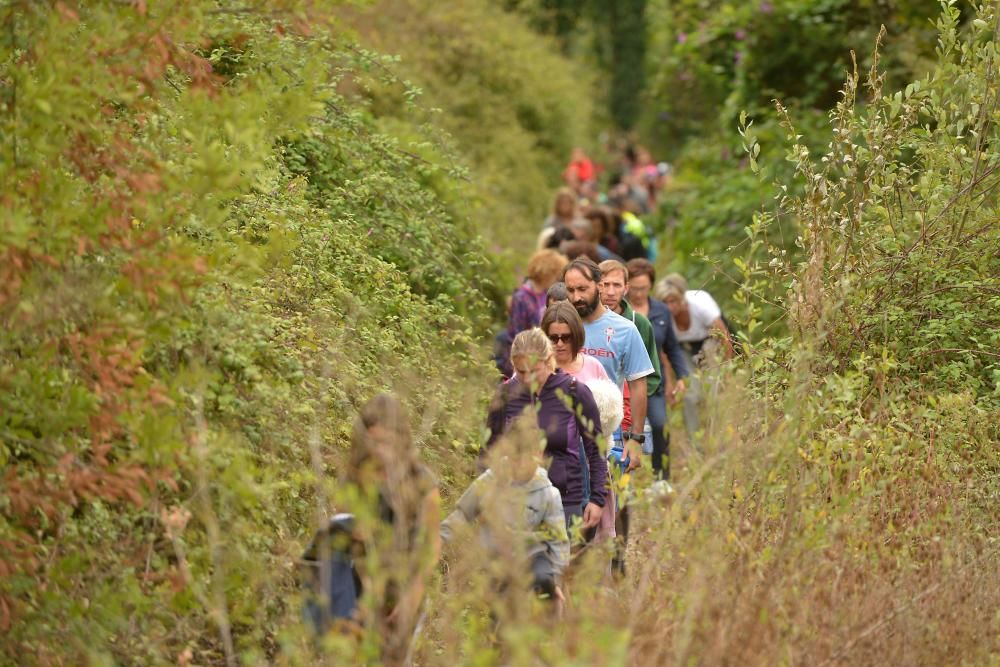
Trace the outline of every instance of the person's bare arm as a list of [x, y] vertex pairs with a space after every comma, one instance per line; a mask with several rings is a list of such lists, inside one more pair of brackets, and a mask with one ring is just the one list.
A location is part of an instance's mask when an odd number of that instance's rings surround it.
[[668, 357], [664, 351], [660, 349], [659, 354], [661, 361], [661, 366], [665, 371], [666, 388], [664, 393], [668, 404], [672, 406], [676, 404], [679, 396], [685, 391], [686, 385], [683, 378], [677, 378]]
[[734, 356], [734, 350], [730, 333], [721, 317], [712, 322], [712, 327], [721, 332], [725, 348], [725, 358], [730, 361]]

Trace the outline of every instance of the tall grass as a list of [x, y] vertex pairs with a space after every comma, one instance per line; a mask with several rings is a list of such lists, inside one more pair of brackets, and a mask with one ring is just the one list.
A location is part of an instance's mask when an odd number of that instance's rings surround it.
[[[758, 254], [736, 265], [744, 274], [742, 293], [753, 321], [755, 289], [770, 295], [773, 284], [791, 286], [780, 303], [793, 334], [782, 340], [764, 339], [727, 373], [710, 413], [702, 451], [676, 446], [675, 496], [637, 498], [628, 575], [622, 583], [608, 583], [600, 557], [585, 561], [571, 583], [572, 603], [556, 631], [533, 615], [500, 625], [498, 637], [482, 636], [482, 627], [462, 624], [471, 602], [448, 594], [434, 597], [436, 615], [421, 657], [429, 664], [441, 659], [500, 664], [517, 656], [529, 663], [734, 664], [988, 664], [998, 659], [1000, 594], [998, 527], [1000, 338], [997, 293], [1000, 259], [996, 41], [1000, 16], [994, 3], [963, 30], [952, 5], [943, 6], [937, 69], [898, 92], [883, 92], [877, 56], [868, 75], [852, 73], [830, 118], [834, 139], [825, 155], [811, 156], [788, 122], [788, 148], [803, 195], [776, 184], [777, 214], [761, 214], [748, 231]], [[797, 266], [756, 240], [779, 217], [798, 228], [805, 261]], [[751, 157], [756, 138], [746, 131]], [[444, 579], [452, 592], [455, 571]], [[491, 650], [473, 650], [485, 640]]]
[[[378, 664], [382, 638], [374, 628], [315, 641], [302, 621], [296, 563], [320, 519], [336, 509], [372, 517], [372, 491], [341, 484], [351, 419], [368, 394], [394, 388], [411, 408], [416, 445], [439, 481], [446, 512], [472, 477], [485, 402], [492, 389], [473, 326], [484, 318], [483, 275], [492, 271], [459, 200], [444, 184], [462, 171], [415, 156], [372, 115], [372, 104], [341, 89], [370, 58], [336, 33], [311, 3], [286, 3], [265, 14], [190, 2], [175, 12], [118, 3], [47, 7], [21, 2], [4, 15], [6, 106], [5, 183], [0, 300], [0, 430], [4, 483], [0, 491], [0, 653], [7, 662], [35, 664]], [[884, 93], [877, 68], [866, 78], [852, 73], [830, 122], [836, 138], [826, 155], [810, 156], [787, 127], [802, 196], [776, 189], [782, 221], [798, 229], [805, 262], [793, 266], [758, 240], [774, 220], [761, 213], [748, 228], [751, 250], [738, 265], [750, 327], [761, 293], [780, 292], [790, 337], [758, 339], [724, 372], [697, 452], [675, 443], [675, 494], [650, 497], [648, 473], [638, 474], [626, 578], [610, 580], [606, 547], [576, 559], [563, 618], [516, 585], [496, 592], [497, 578], [520, 578], [513, 539], [506, 558], [486, 555], [473, 539], [448, 552], [429, 583], [425, 619], [414, 645], [417, 664], [987, 664], [998, 661], [998, 349], [998, 248], [997, 9], [994, 2], [962, 31], [952, 7], [944, 8], [937, 70], [899, 92]], [[376, 584], [399, 572], [373, 566]], [[371, 548], [369, 564], [396, 562]]]

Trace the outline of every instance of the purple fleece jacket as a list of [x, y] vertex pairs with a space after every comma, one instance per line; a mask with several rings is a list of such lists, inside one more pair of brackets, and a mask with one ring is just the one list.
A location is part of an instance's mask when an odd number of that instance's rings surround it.
[[491, 447], [525, 408], [538, 410], [538, 425], [546, 434], [547, 443], [544, 455], [552, 458], [548, 474], [553, 485], [559, 490], [565, 509], [580, 507], [584, 499], [583, 474], [579, 452], [581, 437], [590, 472], [590, 501], [602, 507], [605, 503], [608, 468], [597, 444], [601, 432], [599, 411], [588, 386], [578, 382], [576, 388], [576, 403], [581, 409], [581, 422], [591, 428], [582, 428], [571, 409], [563, 400], [571, 398], [571, 376], [558, 369], [548, 379], [537, 396], [531, 396], [529, 388], [516, 377], [499, 387], [496, 399], [491, 407], [487, 420], [490, 432], [486, 448]]
[[547, 295], [546, 291], [536, 292], [526, 281], [515, 290], [512, 297], [511, 308], [507, 331], [511, 339], [522, 331], [539, 325], [545, 309]]

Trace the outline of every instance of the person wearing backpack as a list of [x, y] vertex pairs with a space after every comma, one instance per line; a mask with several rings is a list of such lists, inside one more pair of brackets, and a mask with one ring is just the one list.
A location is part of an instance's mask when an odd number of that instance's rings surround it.
[[532, 590], [561, 607], [564, 597], [558, 584], [569, 561], [570, 547], [561, 495], [549, 478], [546, 470], [542, 467], [545, 439], [531, 414], [523, 412], [488, 454], [489, 467], [464, 491], [453, 512], [441, 523], [441, 537], [445, 544], [453, 543], [461, 530], [475, 525], [478, 529], [480, 542], [489, 555], [493, 567], [496, 588], [503, 590], [530, 574]]
[[[425, 586], [439, 559], [440, 498], [435, 479], [421, 463], [412, 438], [408, 416], [399, 399], [389, 394], [380, 394], [365, 403], [354, 423], [349, 463], [342, 481], [356, 504], [351, 515], [337, 515], [322, 528], [303, 559], [313, 572], [310, 582], [312, 597], [307, 603], [307, 615], [321, 634], [332, 627], [351, 625], [356, 629], [371, 628], [382, 639], [382, 664], [401, 665], [408, 663], [413, 641], [421, 617]], [[377, 571], [369, 565], [378, 562]]]
[[489, 436], [480, 456], [484, 461], [489, 451], [510, 428], [516, 418], [527, 409], [535, 411], [537, 422], [546, 437], [545, 456], [551, 459], [548, 476], [561, 495], [567, 527], [577, 520], [581, 521], [586, 537], [591, 537], [600, 519], [605, 502], [608, 469], [597, 442], [601, 434], [600, 414], [589, 389], [556, 366], [553, 348], [544, 332], [537, 327], [519, 333], [512, 343], [511, 360], [516, 373], [514, 377], [499, 386], [487, 417]]
[[495, 339], [494, 359], [498, 369], [507, 378], [513, 374], [509, 358], [510, 345], [516, 335], [522, 331], [538, 325], [545, 308], [547, 291], [552, 284], [558, 281], [567, 262], [566, 257], [555, 250], [545, 249], [534, 253], [528, 262], [527, 277], [512, 295], [507, 326]]

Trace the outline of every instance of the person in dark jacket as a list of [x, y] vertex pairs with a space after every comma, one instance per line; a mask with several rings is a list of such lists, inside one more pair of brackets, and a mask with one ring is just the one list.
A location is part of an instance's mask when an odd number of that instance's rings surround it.
[[[652, 326], [657, 353], [660, 359], [665, 385], [661, 384], [658, 397], [649, 399], [651, 405], [654, 400], [658, 401], [655, 407], [658, 412], [662, 426], [654, 427], [652, 465], [655, 476], [669, 479], [670, 466], [669, 449], [669, 433], [665, 427], [667, 422], [666, 407], [663, 403], [664, 397], [669, 405], [674, 406], [685, 391], [685, 379], [691, 373], [673, 329], [672, 311], [662, 302], [649, 296], [656, 278], [654, 265], [646, 259], [634, 258], [626, 264], [628, 279], [627, 296], [632, 309], [647, 318]], [[650, 406], [649, 411], [653, 413], [654, 408]]]
[[546, 306], [546, 293], [549, 287], [558, 280], [567, 261], [566, 257], [555, 250], [546, 249], [535, 252], [529, 260], [526, 279], [514, 292], [510, 301], [508, 323], [504, 330], [499, 333], [494, 342], [494, 360], [498, 369], [504, 377], [510, 377], [513, 373], [509, 359], [510, 344], [517, 333], [538, 325]]
[[[555, 357], [550, 341], [540, 329], [534, 328], [517, 334], [512, 345], [511, 360], [516, 373], [512, 379], [500, 386], [487, 418], [489, 434], [484, 453], [495, 444], [525, 409], [535, 409], [539, 426], [546, 435], [545, 456], [551, 459], [548, 475], [552, 483], [560, 492], [568, 526], [579, 516], [585, 531], [594, 529], [600, 520], [602, 509], [606, 501], [607, 465], [598, 446], [601, 431], [599, 410], [589, 389], [556, 367]], [[579, 408], [579, 419], [573, 407]]]

